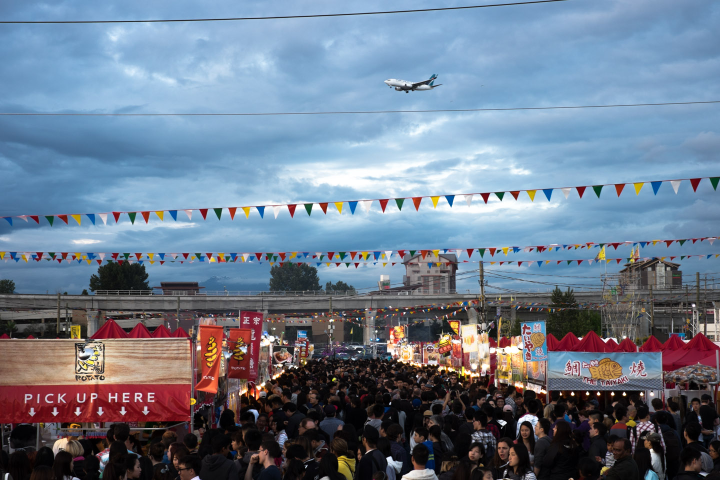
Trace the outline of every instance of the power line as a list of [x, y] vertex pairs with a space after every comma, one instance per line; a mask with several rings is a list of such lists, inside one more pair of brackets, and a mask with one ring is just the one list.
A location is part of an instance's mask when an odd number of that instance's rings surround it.
[[672, 102], [623, 104], [595, 105], [563, 106], [531, 107], [483, 108], [465, 109], [438, 109], [416, 110], [384, 110], [362, 111], [335, 111], [301, 112], [226, 112], [212, 113], [208, 112], [192, 113], [187, 112], [171, 113], [100, 113], [96, 112], [90, 113], [53, 112], [0, 112], [0, 116], [25, 116], [100, 117], [171, 117], [175, 116], [196, 117], [222, 117], [245, 116], [299, 116], [332, 115], [379, 114], [426, 113], [461, 113], [484, 112], [529, 111], [592, 109], [598, 109], [632, 107], [674, 106], [683, 105], [696, 105], [719, 104], [720, 100], [704, 101]]
[[323, 14], [291, 15], [256, 17], [197, 18], [185, 19], [155, 19], [133, 20], [46, 20], [33, 21], [13, 20], [0, 21], [0, 24], [118, 24], [141, 23], [178, 23], [201, 22], [219, 22], [238, 21], [300, 19], [381, 15], [394, 14], [419, 13], [465, 10], [498, 7], [517, 6], [563, 2], [569, 0], [536, 0], [530, 1], [507, 3], [449, 7], [401, 10]]

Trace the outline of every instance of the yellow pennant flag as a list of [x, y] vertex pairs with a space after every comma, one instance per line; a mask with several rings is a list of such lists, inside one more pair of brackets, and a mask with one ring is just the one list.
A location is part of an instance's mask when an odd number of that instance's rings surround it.
[[28, 261], [27, 256], [24, 254], [22, 254], [22, 259], [27, 263]]
[[353, 333], [353, 329], [351, 326], [351, 330], [350, 334], [352, 335]]
[[432, 250], [433, 254], [436, 258], [439, 258], [439, 250]]
[[531, 202], [534, 202], [535, 194], [536, 194], [536, 190], [527, 190], [527, 194], [528, 194], [531, 200]]
[[151, 260], [150, 263], [152, 266], [155, 262]]
[[88, 259], [86, 259], [87, 264], [90, 265], [92, 262], [92, 260]]
[[81, 223], [81, 215], [72, 214], [70, 215], [78, 224], [79, 226]]
[[292, 259], [296, 258], [297, 254], [297, 252], [291, 252], [290, 257], [290, 259]]
[[638, 195], [644, 184], [644, 182], [633, 183], [636, 194], [637, 195]]
[[157, 211], [155, 212], [158, 217], [161, 221], [163, 221], [164, 211]]
[[431, 196], [431, 200], [433, 204], [434, 208], [436, 208], [440, 197], [438, 196]]
[[327, 265], [325, 266], [330, 267], [331, 263], [330, 264], [329, 262], [325, 264]]
[[596, 260], [601, 261], [599, 260], [604, 260], [606, 259], [606, 255], [605, 246], [603, 246], [598, 254], [596, 258]]
[[154, 253], [148, 253], [147, 255], [150, 260], [152, 261], [154, 256]]
[[383, 263], [383, 267], [386, 267], [387, 263]]
[[502, 247], [502, 250], [506, 257], [508, 255], [508, 251], [509, 247]]
[[249, 214], [251, 209], [250, 207], [241, 207], [241, 208], [246, 215], [246, 218], [249, 218]]
[[613, 259], [606, 259], [606, 263], [608, 263]]
[[550, 260], [546, 260], [545, 263], [545, 264], [549, 264], [550, 262]]
[[5, 252], [0, 252], [0, 260], [3, 260], [5, 255]]
[[343, 202], [334, 202], [334, 204], [336, 207], [340, 215], [341, 213], [342, 215]]

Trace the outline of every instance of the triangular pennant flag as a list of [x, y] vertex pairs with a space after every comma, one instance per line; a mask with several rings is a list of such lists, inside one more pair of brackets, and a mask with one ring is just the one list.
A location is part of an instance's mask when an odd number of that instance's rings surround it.
[[348, 204], [350, 208], [351, 212], [351, 215], [354, 215], [356, 207], [357, 207], [357, 201], [349, 201]]
[[500, 201], [502, 201], [504, 196], [505, 192], [495, 192], [495, 194]]
[[[625, 186], [625, 184], [615, 184], [615, 187], [618, 198], [620, 196]], [[599, 199], [599, 194], [598, 197]], [[594, 186], [593, 188], [595, 188]]]
[[156, 214], [161, 221], [164, 221], [164, 211], [155, 211]]
[[[472, 252], [473, 254], [474, 249], [467, 249], [466, 251], [469, 259], [470, 257], [471, 259]], [[481, 255], [482, 257], [482, 254]]]
[[319, 203], [320, 206], [324, 214], [327, 214], [327, 210], [328, 204], [327, 202], [323, 203]]
[[207, 208], [203, 209], [199, 209], [200, 212], [203, 218], [203, 220], [206, 220], [206, 218], [208, 210]]
[[577, 191], [580, 198], [582, 198], [584, 193], [586, 189], [586, 187], [584, 186], [578, 186], [580, 187], [575, 187]]
[[433, 204], [433, 208], [436, 209], [438, 201], [439, 201], [439, 196], [432, 196], [430, 197]]
[[274, 214], [275, 219], [276, 219], [280, 211], [280, 208], [282, 207], [275, 205], [277, 206], [272, 206]]
[[149, 220], [150, 211], [144, 211], [140, 213], [144, 219], [146, 223], [147, 224]]
[[[552, 195], [553, 189], [543, 189], [543, 193], [544, 193], [548, 201], [550, 201]], [[567, 199], [567, 196], [566, 197]]]
[[417, 212], [419, 209], [419, 207], [423, 197], [413, 197], [412, 200]]
[[86, 214], [86, 215], [93, 225], [95, 225], [95, 214]]
[[694, 192], [696, 192], [698, 186], [702, 178], [693, 178], [695, 179], [690, 179], [690, 182]]
[[531, 202], [534, 202], [535, 194], [536, 194], [536, 190], [528, 190], [526, 191], [531, 200]]
[[491, 257], [494, 257], [495, 251], [496, 253], [496, 248], [492, 248], [492, 247], [488, 249], [490, 251]]
[[228, 210], [232, 221], [233, 219], [234, 221], [235, 212], [236, 214], [237, 207], [229, 207]]
[[222, 211], [224, 209], [220, 208], [213, 208], [214, 211], [219, 221], [221, 219]]
[[363, 209], [366, 213], [369, 212], [370, 209], [372, 204], [372, 200], [364, 200], [366, 201], [361, 201], [360, 203]]
[[651, 184], [654, 194], [657, 195], [657, 193], [662, 183], [661, 181], [652, 181]]
[[246, 219], [249, 218], [249, 214], [251, 209], [251, 207], [241, 207], [241, 208], [246, 215]]
[[644, 185], [644, 182], [635, 182], [637, 183], [633, 183], [635, 189], [636, 195], [639, 195], [640, 190], [641, 190]]
[[516, 199], [514, 200], [518, 200], [519, 195], [520, 191], [510, 191], [511, 195]]
[[508, 254], [509, 247], [502, 247], [502, 250], [506, 257]]
[[603, 185], [597, 185], [592, 187], [598, 199], [599, 197], [600, 199], [600, 195], [603, 188]]
[[304, 204], [305, 209], [309, 217], [310, 216], [311, 216], [312, 209], [313, 207], [313, 203], [306, 203], [308, 204]]
[[670, 183], [676, 195], [678, 192], [679, 187], [682, 181], [680, 180], [671, 180]]
[[565, 199], [568, 199], [569, 193], [571, 192], [571, 188], [569, 187], [565, 187], [567, 188], [561, 188], [562, 193], [563, 192]]
[[184, 211], [186, 214], [188, 218], [188, 220], [191, 220], [192, 218], [192, 209], [185, 209]]
[[263, 206], [258, 206], [254, 207], [256, 208], [262, 219], [263, 217], [264, 219], [264, 213], [265, 207]]
[[136, 212], [127, 212], [128, 215], [130, 219], [132, 224], [134, 225], [134, 223], [136, 216]]
[[338, 209], [339, 214], [342, 214], [343, 202], [334, 202], [334, 206], [335, 204], [337, 211]]
[[[468, 207], [470, 207], [472, 202], [473, 196], [473, 194], [468, 194], [470, 195], [464, 195], [464, 199]], [[453, 197], [454, 199], [454, 196]], [[451, 205], [452, 207], [452, 204]]]
[[481, 256], [482, 259], [484, 256], [485, 250], [487, 249], [483, 248], [479, 248], [478, 250]]
[[70, 216], [76, 221], [78, 225], [81, 225], [81, 215], [77, 214], [71, 214]]
[[712, 186], [715, 191], [717, 190], [718, 182], [720, 181], [720, 177], [710, 177], [710, 181]]
[[[291, 218], [294, 218], [294, 214], [296, 210], [297, 205], [293, 204], [289, 205], [287, 205], [287, 207], [291, 216]], [[280, 207], [277, 207], [279, 212]], [[275, 214], [276, 218], [277, 218], [277, 213]]]
[[122, 212], [112, 212], [112, 214], [117, 224], [119, 222], [119, 218]]
[[[45, 217], [48, 221], [51, 227], [53, 226], [54, 220], [54, 216], [50, 215], [51, 216], [45, 216]], [[12, 226], [12, 222], [10, 222], [11, 224]]]
[[389, 199], [380, 199], [379, 201], [381, 208], [381, 209], [384, 214]]
[[399, 211], [401, 211], [403, 204], [405, 199], [403, 198], [396, 198], [395, 200]]

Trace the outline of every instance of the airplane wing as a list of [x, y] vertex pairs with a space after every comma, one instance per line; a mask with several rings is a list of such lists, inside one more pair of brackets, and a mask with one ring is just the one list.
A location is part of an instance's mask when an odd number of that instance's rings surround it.
[[422, 85], [426, 85], [435, 80], [435, 78], [431, 78], [424, 81], [415, 83], [412, 83], [412, 88], [414, 88]]

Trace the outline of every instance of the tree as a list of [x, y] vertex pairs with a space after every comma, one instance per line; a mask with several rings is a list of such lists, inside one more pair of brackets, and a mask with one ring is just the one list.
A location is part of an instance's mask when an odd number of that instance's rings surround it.
[[8, 320], [0, 325], [0, 335], [4, 334], [3, 333], [7, 334], [12, 337], [13, 333], [17, 332], [19, 330], [18, 329], [14, 321]]
[[14, 281], [7, 279], [4, 279], [0, 280], [0, 294], [13, 294], [15, 291], [15, 285]]
[[293, 291], [317, 291], [321, 290], [317, 269], [304, 263], [300, 264], [296, 263], [288, 262], [281, 265], [275, 265], [270, 269], [271, 278], [269, 284], [270, 291], [274, 292]]
[[99, 290], [150, 290], [149, 284], [147, 280], [149, 275], [146, 273], [145, 266], [137, 263], [131, 264], [125, 261], [121, 264], [114, 262], [110, 262], [105, 265], [99, 266], [97, 274], [91, 275], [89, 287], [91, 291], [95, 292]]
[[342, 281], [339, 281], [334, 284], [330, 281], [328, 281], [325, 287], [325, 291], [333, 291], [342, 292], [355, 293], [355, 288], [352, 286]]
[[90, 294], [88, 293], [87, 289], [83, 289], [81, 293], [81, 295], [85, 296]]
[[557, 287], [552, 292], [550, 308], [566, 309], [557, 312], [549, 313], [546, 325], [546, 333], [552, 333], [556, 338], [560, 339], [565, 336], [568, 332], [572, 332], [578, 336], [583, 336], [592, 330], [601, 336], [601, 318], [599, 312], [584, 310], [579, 310], [577, 302], [574, 296], [573, 290], [569, 288], [564, 292]]

